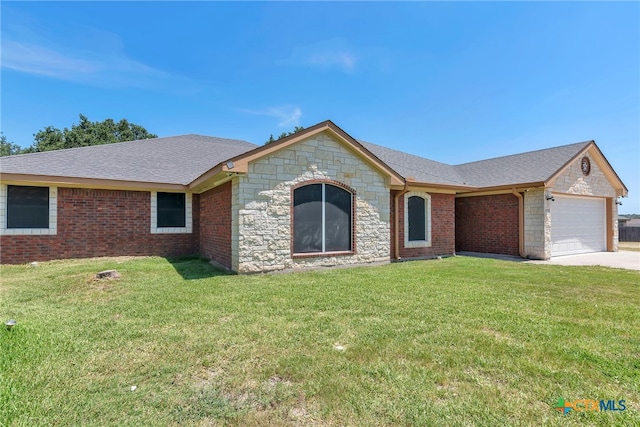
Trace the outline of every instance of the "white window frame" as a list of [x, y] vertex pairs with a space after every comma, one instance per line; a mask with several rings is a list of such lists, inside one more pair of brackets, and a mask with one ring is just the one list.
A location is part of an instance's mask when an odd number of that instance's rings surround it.
[[[4, 184], [0, 185], [0, 235], [57, 235], [57, 187], [43, 185], [24, 183], [19, 183], [17, 184]], [[28, 186], [49, 187], [49, 228], [7, 228], [7, 221], [8, 198], [8, 185], [23, 186]]]
[[192, 233], [193, 226], [192, 213], [192, 193], [183, 193], [185, 196], [185, 227], [157, 227], [157, 191], [151, 191], [151, 217], [151, 234], [183, 234]]
[[[431, 240], [431, 198], [430, 194], [422, 192], [409, 192], [404, 195], [404, 247], [407, 248], [430, 247], [432, 243]], [[408, 204], [409, 198], [416, 196], [425, 200], [425, 229], [427, 240], [419, 240], [409, 241], [409, 215]]]

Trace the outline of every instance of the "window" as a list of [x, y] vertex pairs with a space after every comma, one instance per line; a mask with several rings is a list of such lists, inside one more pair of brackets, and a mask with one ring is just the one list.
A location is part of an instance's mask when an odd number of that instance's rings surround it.
[[430, 208], [430, 196], [425, 193], [410, 192], [405, 195], [405, 247], [425, 247], [431, 245]]
[[155, 234], [168, 233], [192, 233], [192, 198], [191, 194], [179, 193], [157, 192], [151, 192], [151, 233]]
[[157, 192], [157, 227], [185, 227], [186, 198], [184, 193], [167, 193]]
[[49, 187], [19, 186], [8, 185], [7, 188], [7, 228], [49, 228]]
[[353, 250], [353, 229], [352, 225], [353, 197], [352, 193], [340, 187], [325, 183], [304, 185], [294, 190], [293, 195], [293, 251], [298, 254], [309, 253], [342, 252]]
[[49, 187], [14, 185], [1, 185], [0, 190], [0, 234], [7, 235], [56, 235], [57, 221], [57, 188]]

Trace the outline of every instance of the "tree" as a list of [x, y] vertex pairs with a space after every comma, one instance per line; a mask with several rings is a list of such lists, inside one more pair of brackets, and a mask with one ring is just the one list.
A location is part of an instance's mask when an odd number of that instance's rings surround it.
[[21, 154], [24, 150], [18, 145], [8, 141], [5, 135], [0, 131], [0, 156], [8, 156], [10, 155]]
[[271, 134], [269, 140], [265, 141], [265, 145], [276, 141], [280, 139], [294, 134], [303, 130], [304, 130], [304, 126], [295, 126], [293, 131], [287, 132], [283, 132], [276, 138], [274, 138], [273, 134]]
[[111, 119], [107, 119], [102, 122], [91, 122], [85, 115], [79, 114], [80, 122], [71, 126], [71, 129], [65, 128], [62, 131], [52, 126], [47, 126], [34, 135], [34, 142], [32, 146], [25, 150], [25, 152], [38, 152], [62, 149], [106, 144], [120, 142], [153, 138], [157, 138], [157, 135], [149, 133], [144, 127], [128, 122], [125, 118], [116, 123]]

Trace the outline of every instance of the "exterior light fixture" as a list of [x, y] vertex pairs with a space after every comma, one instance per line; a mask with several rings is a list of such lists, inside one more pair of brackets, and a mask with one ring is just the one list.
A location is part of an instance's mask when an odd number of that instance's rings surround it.
[[615, 202], [616, 205], [622, 205], [622, 201], [621, 200], [617, 198]]
[[5, 322], [5, 327], [6, 325], [7, 330], [11, 330], [17, 323], [14, 319], [11, 319]]
[[546, 200], [555, 201], [555, 199], [551, 192], [549, 191], [545, 193]]
[[228, 161], [226, 164], [226, 167], [230, 170], [234, 168], [234, 163], [232, 161]]

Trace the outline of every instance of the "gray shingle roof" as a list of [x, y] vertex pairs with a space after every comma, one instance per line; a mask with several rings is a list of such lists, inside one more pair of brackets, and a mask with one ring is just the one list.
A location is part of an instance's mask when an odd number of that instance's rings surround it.
[[593, 141], [588, 141], [545, 149], [507, 156], [467, 163], [454, 166], [455, 170], [467, 182], [477, 187], [491, 187], [515, 184], [541, 182], [545, 182], [569, 161]]
[[[0, 157], [0, 172], [10, 173], [141, 182], [187, 185], [219, 163], [257, 148], [257, 145], [245, 141], [190, 134], [179, 136], [152, 139], [5, 157]], [[489, 187], [546, 181], [588, 145], [590, 141], [473, 162], [453, 166], [359, 140], [364, 147], [406, 179], [411, 178], [418, 182], [427, 184], [478, 187]]]
[[0, 158], [0, 172], [10, 173], [57, 176], [187, 185], [204, 173], [221, 162], [257, 147], [256, 145], [245, 141], [204, 136], [191, 134], [179, 136], [142, 140], [30, 154], [4, 157]]
[[462, 186], [469, 185], [453, 166], [421, 157], [363, 141], [358, 141], [368, 150], [406, 179], [413, 178], [417, 181], [423, 183]]

